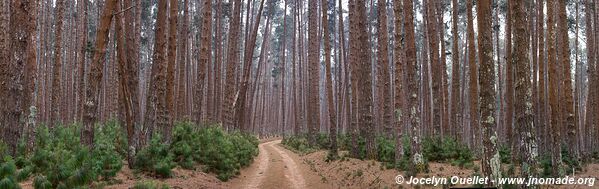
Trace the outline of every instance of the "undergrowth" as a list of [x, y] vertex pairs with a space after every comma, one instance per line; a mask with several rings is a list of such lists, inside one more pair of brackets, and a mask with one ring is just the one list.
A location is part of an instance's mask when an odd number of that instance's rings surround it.
[[138, 169], [152, 173], [158, 177], [172, 177], [172, 168], [178, 165], [185, 169], [194, 169], [196, 163], [203, 165], [203, 171], [215, 173], [220, 180], [225, 181], [238, 174], [241, 168], [249, 165], [253, 159], [258, 153], [258, 140], [255, 136], [238, 132], [228, 133], [223, 130], [220, 126], [216, 125], [208, 126], [200, 128], [189, 122], [177, 123], [173, 131], [172, 141], [170, 145], [163, 143], [160, 135], [154, 135], [149, 146], [141, 150], [136, 159]]
[[[92, 148], [83, 145], [80, 139], [80, 125], [76, 124], [66, 126], [58, 125], [52, 128], [40, 124], [36, 129], [35, 136], [35, 146], [28, 150], [24, 141], [20, 141], [17, 146], [16, 155], [12, 157], [7, 155], [6, 145], [0, 142], [0, 188], [5, 189], [19, 188], [18, 183], [31, 178], [35, 189], [56, 188], [89, 188], [93, 182], [104, 181], [111, 181], [121, 169], [127, 153], [127, 143], [126, 136], [117, 121], [110, 121], [103, 124], [98, 124], [95, 128], [95, 135]], [[206, 171], [216, 173], [221, 180], [227, 180], [239, 173], [240, 168], [249, 165], [258, 152], [258, 140], [255, 136], [237, 132], [227, 133], [217, 126], [199, 127], [190, 123], [179, 123], [175, 125], [171, 144], [164, 141], [159, 134], [154, 134], [148, 145], [137, 153], [134, 166], [137, 171], [144, 172], [158, 178], [164, 178], [173, 176], [172, 169], [177, 166], [188, 169], [194, 169], [196, 164], [202, 164]], [[140, 187], [146, 185], [140, 183]]]
[[[455, 166], [470, 168], [474, 167], [473, 161], [474, 157], [473, 152], [465, 145], [452, 138], [427, 137], [422, 140], [422, 148], [425, 162], [441, 162], [450, 163]], [[410, 142], [407, 136], [402, 138], [403, 155], [398, 162], [395, 156], [397, 143], [395, 138], [391, 138], [379, 136], [375, 139], [376, 145], [377, 156], [376, 160], [382, 163], [387, 168], [392, 168], [407, 169], [410, 161], [411, 153]], [[317, 138], [317, 142], [314, 146], [310, 146], [305, 134], [294, 136], [288, 136], [283, 139], [282, 144], [289, 149], [304, 154], [323, 149], [328, 149], [329, 142], [327, 134], [320, 133]], [[338, 141], [339, 150], [348, 151], [353, 148], [352, 143], [352, 138], [348, 135], [340, 135], [337, 137]], [[358, 159], [364, 159], [366, 152], [365, 141], [363, 137], [357, 137], [358, 147]]]

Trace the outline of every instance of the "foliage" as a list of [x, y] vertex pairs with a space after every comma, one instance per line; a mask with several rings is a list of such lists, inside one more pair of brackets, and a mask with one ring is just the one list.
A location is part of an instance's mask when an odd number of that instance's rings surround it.
[[512, 153], [509, 147], [505, 145], [503, 145], [499, 147], [499, 153], [501, 161], [501, 163], [506, 164], [511, 163]]
[[560, 145], [562, 146], [561, 150], [562, 160], [566, 167], [566, 170], [564, 171], [571, 171], [573, 170], [580, 171], [582, 170], [582, 166], [580, 162], [577, 157], [573, 157], [576, 155], [570, 153], [568, 150], [568, 147], [565, 145]]
[[167, 184], [158, 182], [156, 181], [141, 181], [143, 182], [138, 182], [134, 185], [133, 189], [168, 189], [169, 187]]
[[158, 134], [154, 134], [151, 140], [149, 145], [138, 152], [135, 159], [136, 164], [134, 167], [142, 171], [146, 171], [151, 173], [158, 177], [167, 178], [172, 176], [172, 170], [176, 165], [173, 161], [173, 156], [170, 152], [169, 145], [163, 142], [162, 137]]
[[219, 179], [225, 181], [233, 176], [238, 174], [241, 167], [249, 165], [250, 161], [258, 154], [257, 143], [257, 138], [239, 133], [228, 134], [223, 131], [221, 127], [217, 126], [210, 126], [199, 130], [199, 145], [201, 149], [198, 153], [199, 155], [198, 161], [202, 164], [206, 166], [206, 171], [216, 173]]
[[395, 140], [386, 138], [387, 137], [377, 137], [376, 139], [377, 151], [377, 160], [381, 162], [388, 168], [390, 168], [394, 167], [395, 161], [395, 156], [396, 144]]
[[319, 149], [315, 148], [314, 148], [310, 146], [307, 138], [306, 135], [299, 135], [297, 136], [288, 136], [283, 139], [281, 143], [289, 149], [298, 152], [302, 154], [310, 153], [315, 151]]
[[100, 178], [108, 180], [115, 176], [118, 171], [122, 168], [122, 162], [123, 158], [118, 151], [124, 140], [121, 128], [116, 122], [108, 122], [104, 125], [97, 125], [96, 129], [93, 149], [90, 151], [87, 146], [82, 145], [80, 139], [80, 125], [63, 126], [59, 125], [51, 129], [45, 126], [38, 126], [36, 130], [36, 145], [29, 159], [26, 153], [25, 143], [21, 141], [18, 151], [17, 161], [23, 167], [17, 176], [18, 180], [24, 180], [33, 175], [35, 176], [34, 183], [34, 188], [74, 188], [85, 187]]
[[552, 164], [551, 157], [548, 155], [544, 155], [540, 157], [540, 161], [539, 163], [542, 170], [539, 176], [542, 177], [548, 177], [552, 176]]
[[36, 177], [36, 184], [33, 185], [43, 188], [47, 187], [48, 182], [54, 188], [74, 188], [88, 185], [97, 178], [97, 175], [93, 156], [86, 147], [81, 144], [79, 138], [79, 125], [72, 125], [67, 127], [63, 126], [56, 126], [51, 132], [46, 126], [41, 126], [37, 128], [36, 146], [34, 149], [31, 161], [33, 168], [33, 172], [38, 175], [44, 175], [41, 177]]
[[4, 157], [8, 155], [8, 148], [6, 144], [1, 140], [0, 141], [0, 163], [3, 162]]
[[0, 165], [0, 188], [5, 189], [20, 189], [16, 176], [16, 166], [13, 160], [9, 157], [7, 157]]
[[329, 149], [330, 145], [330, 138], [329, 134], [325, 133], [319, 133], [316, 138], [316, 144], [318, 149]]
[[199, 136], [198, 132], [194, 131], [194, 128], [192, 124], [188, 122], [184, 122], [182, 123], [177, 123], [173, 131], [172, 141], [170, 150], [173, 155], [174, 160], [177, 164], [183, 168], [188, 169], [192, 169], [195, 162], [199, 157], [197, 153], [200, 149], [199, 142], [198, 144]]
[[424, 138], [423, 143], [423, 152], [425, 159], [429, 161], [450, 162], [463, 168], [466, 165], [471, 164], [474, 159], [472, 151], [465, 145], [460, 143], [455, 139], [447, 137], [445, 138], [435, 137], [430, 138]]
[[123, 135], [121, 131], [121, 127], [114, 121], [109, 121], [102, 127], [96, 127], [94, 142], [94, 147], [92, 152], [95, 170], [102, 178], [102, 179], [107, 180], [116, 176], [117, 173], [119, 172], [123, 165], [122, 161], [124, 156], [119, 153], [119, 148], [122, 149], [124, 148], [118, 144], [123, 144], [124, 139]]
[[235, 132], [230, 135], [230, 139], [233, 143], [235, 148], [237, 148], [236, 153], [237, 158], [239, 163], [242, 167], [249, 166], [253, 159], [253, 157], [257, 156], [259, 152], [257, 147], [259, 143], [259, 140], [255, 137], [251, 135], [242, 133], [240, 132]]
[[225, 181], [239, 173], [239, 169], [250, 164], [253, 159], [258, 153], [258, 148], [259, 140], [254, 136], [238, 132], [226, 133], [219, 125], [210, 126], [199, 129], [190, 123], [177, 123], [173, 132], [173, 140], [170, 147], [170, 151], [173, 156], [176, 163], [182, 167], [190, 169], [193, 168], [193, 164], [197, 162], [205, 165], [205, 171], [216, 173], [219, 179]]

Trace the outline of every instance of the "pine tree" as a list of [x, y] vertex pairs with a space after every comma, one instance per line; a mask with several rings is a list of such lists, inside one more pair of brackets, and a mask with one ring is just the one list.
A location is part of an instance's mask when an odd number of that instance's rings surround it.
[[529, 13], [528, 8], [530, 7], [528, 2], [515, 0], [513, 6], [514, 14], [514, 48], [519, 50], [515, 52], [513, 59], [515, 74], [515, 92], [516, 96], [514, 105], [515, 107], [515, 115], [517, 115], [516, 124], [515, 128], [519, 135], [520, 153], [523, 163], [521, 173], [521, 177], [533, 177], [537, 176], [537, 163], [538, 147], [536, 141], [533, 112], [532, 87], [530, 68], [529, 44], [530, 44], [529, 35], [530, 37], [529, 28], [527, 25], [529, 17]]
[[548, 1], [547, 10], [547, 47], [548, 51], [547, 55], [548, 75], [548, 89], [550, 116], [550, 128], [549, 132], [551, 137], [551, 143], [553, 146], [549, 149], [551, 150], [552, 170], [554, 175], [559, 175], [562, 164], [561, 153], [561, 136], [562, 124], [560, 121], [561, 110], [559, 104], [559, 81], [556, 44], [556, 30], [555, 13], [556, 1]]
[[472, 8], [473, 4], [472, 0], [467, 0], [467, 36], [469, 77], [469, 102], [470, 124], [472, 139], [472, 146], [478, 146], [480, 138], [479, 108], [479, 101], [477, 97], [479, 96], [478, 85], [478, 66], [476, 63], [476, 50], [474, 38], [474, 34], [473, 17]]
[[331, 48], [329, 35], [328, 18], [328, 4], [327, 0], [322, 0], [321, 3], [322, 17], [321, 22], [323, 31], [324, 55], [326, 71], [326, 84], [327, 104], [329, 115], [330, 131], [329, 129], [330, 141], [329, 157], [337, 158], [337, 126], [338, 128], [337, 115], [335, 109], [333, 95], [333, 83], [331, 71]]
[[63, 30], [64, 8], [65, 9], [64, 0], [58, 0], [56, 3], [56, 21], [55, 26], [56, 26], [54, 47], [55, 51], [54, 62], [52, 73], [53, 75], [52, 79], [52, 83], [51, 102], [52, 100], [51, 109], [51, 113], [49, 123], [51, 127], [60, 122], [65, 120], [60, 120], [60, 113], [67, 113], [65, 112], [60, 112], [62, 90], [61, 76], [62, 70], [63, 48], [62, 44]]
[[459, 121], [461, 108], [459, 103], [460, 87], [460, 71], [459, 45], [458, 43], [459, 39], [458, 30], [458, 7], [459, 5], [457, 0], [452, 0], [452, 38], [453, 38], [451, 51], [452, 55], [452, 62], [451, 97], [451, 129], [449, 129], [454, 131], [453, 135], [457, 138], [461, 138], [461, 134], [458, 130], [461, 126]]
[[225, 128], [229, 129], [238, 128], [235, 124], [234, 119], [234, 112], [235, 94], [234, 90], [235, 84], [234, 80], [235, 78], [235, 66], [239, 60], [239, 50], [240, 28], [240, 16], [241, 6], [242, 0], [235, 0], [232, 5], [233, 9], [229, 32], [228, 47], [227, 65], [225, 72], [225, 88], [224, 93], [225, 97], [222, 109], [224, 114], [223, 119], [223, 124]]
[[406, 66], [405, 73], [406, 85], [405, 89], [407, 90], [409, 100], [407, 105], [408, 115], [408, 127], [411, 131], [412, 141], [411, 147], [412, 157], [412, 169], [420, 172], [424, 170], [424, 159], [421, 149], [421, 142], [422, 138], [421, 131], [420, 118], [418, 110], [418, 80], [417, 75], [418, 65], [416, 60], [416, 56], [414, 23], [413, 4], [413, 0], [404, 0], [403, 4], [405, 13], [404, 18], [404, 24], [406, 39]]
[[[494, 65], [492, 41], [491, 0], [482, 0], [477, 2], [477, 15], [479, 60], [480, 66], [479, 78], [480, 92], [479, 96], [480, 100], [480, 115], [483, 120], [481, 124], [483, 145], [482, 172], [483, 176], [489, 177], [496, 180], [501, 176], [500, 166], [501, 162], [498, 150], [498, 144], [499, 140], [496, 131], [496, 126], [495, 101], [496, 93], [494, 89], [495, 77], [491, 77], [494, 75]], [[491, 185], [497, 185], [495, 184], [488, 183]], [[523, 51], [527, 53], [529, 51]]]
[[102, 80], [102, 67], [106, 53], [106, 48], [108, 41], [108, 36], [113, 14], [112, 14], [116, 6], [117, 0], [107, 0], [104, 5], [97, 29], [95, 51], [87, 77], [88, 84], [86, 87], [86, 98], [84, 106], [83, 127], [81, 131], [81, 142], [89, 147], [93, 146], [94, 130], [94, 125], [98, 119], [99, 112], [98, 111], [98, 101], [97, 97], [100, 92], [100, 83]]
[[310, 145], [313, 146], [316, 144], [315, 138], [317, 131], [320, 127], [319, 83], [319, 68], [320, 63], [319, 59], [320, 55], [318, 37], [318, 0], [309, 0], [308, 27], [309, 25], [308, 38], [309, 43], [308, 48], [308, 69], [309, 67], [308, 76], [308, 108], [308, 130], [309, 134], [308, 136]]

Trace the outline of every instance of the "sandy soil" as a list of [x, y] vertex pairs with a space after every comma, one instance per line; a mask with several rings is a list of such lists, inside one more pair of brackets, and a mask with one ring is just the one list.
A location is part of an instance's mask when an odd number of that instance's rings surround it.
[[[448, 186], [420, 185], [416, 187], [404, 183], [400, 185], [396, 184], [396, 175], [403, 175], [405, 179], [409, 178], [404, 172], [393, 169], [385, 169], [381, 163], [370, 160], [362, 160], [350, 158], [345, 158], [332, 162], [325, 162], [327, 152], [323, 150], [301, 156], [283, 147], [279, 138], [263, 139], [259, 147], [259, 154], [251, 165], [241, 170], [239, 175], [227, 182], [222, 182], [213, 175], [193, 170], [186, 170], [178, 168], [173, 170], [175, 177], [167, 179], [155, 179], [145, 175], [135, 174], [125, 165], [112, 185], [104, 187], [111, 189], [125, 189], [132, 188], [136, 182], [146, 180], [155, 180], [159, 182], [168, 184], [170, 188], [179, 189], [201, 189], [205, 188], [214, 189], [228, 188], [235, 189], [269, 189], [273, 188], [298, 189], [308, 188], [312, 189], [363, 188], [444, 188]], [[465, 169], [447, 164], [437, 163], [429, 163], [429, 173], [421, 173], [415, 176], [419, 178], [442, 177], [448, 178], [452, 176], [458, 176], [462, 178], [471, 177], [475, 172], [470, 169]], [[578, 177], [592, 177], [599, 181], [599, 164], [589, 164], [584, 171], [575, 175]], [[542, 186], [543, 189], [548, 188], [599, 188], [599, 182], [591, 187], [584, 185]], [[22, 188], [27, 189], [33, 188], [31, 180], [21, 183]], [[480, 166], [480, 162], [476, 161], [474, 166]], [[341, 152], [342, 156], [348, 152]]]
[[311, 170], [301, 162], [300, 157], [294, 153], [280, 146], [281, 139], [269, 142], [263, 143], [259, 145], [260, 154], [251, 166], [241, 171], [240, 176], [234, 179], [229, 182], [231, 188], [259, 189], [280, 188], [294, 188], [298, 189], [307, 188], [332, 188], [331, 185], [320, 181], [319, 177], [311, 172]]
[[[405, 175], [404, 172], [391, 169], [385, 169], [381, 163], [371, 160], [362, 160], [350, 158], [343, 160], [339, 160], [332, 163], [325, 161], [327, 155], [327, 151], [318, 151], [301, 157], [304, 165], [308, 166], [313, 173], [320, 176], [322, 180], [330, 184], [334, 188], [413, 188], [406, 184], [401, 185], [396, 184], [395, 179], [397, 175]], [[473, 170], [462, 169], [458, 167], [446, 164], [434, 163], [429, 164], [430, 173], [420, 174], [416, 177], [447, 177], [455, 175], [463, 177], [469, 176], [473, 174]], [[420, 188], [433, 187], [431, 186], [421, 186]], [[443, 186], [437, 186], [440, 188]]]

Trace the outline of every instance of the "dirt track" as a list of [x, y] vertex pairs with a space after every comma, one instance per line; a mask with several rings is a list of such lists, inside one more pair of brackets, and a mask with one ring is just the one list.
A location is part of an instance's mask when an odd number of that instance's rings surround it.
[[284, 188], [293, 188], [297, 189], [310, 188], [331, 188], [331, 186], [326, 185], [320, 181], [319, 177], [314, 175], [305, 164], [301, 163], [300, 159], [295, 153], [283, 148], [279, 145], [282, 140], [276, 140], [274, 141], [266, 142], [259, 145], [260, 153], [251, 166], [241, 171], [241, 174], [230, 182], [232, 188], [255, 189]]

